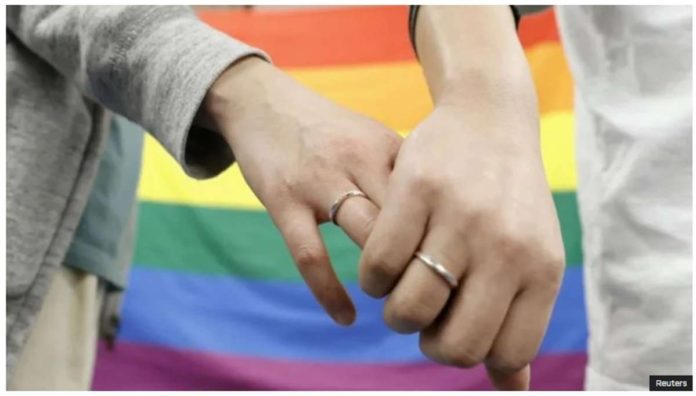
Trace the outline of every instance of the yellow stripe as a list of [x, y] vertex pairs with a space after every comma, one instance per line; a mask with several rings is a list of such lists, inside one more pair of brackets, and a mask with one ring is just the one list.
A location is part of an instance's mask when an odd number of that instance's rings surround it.
[[554, 112], [542, 115], [540, 122], [541, 130], [541, 146], [544, 165], [548, 182], [551, 188], [554, 192], [565, 191], [574, 191], [577, 187], [577, 179], [574, 142], [574, 118], [572, 113], [568, 112]]
[[138, 190], [139, 199], [144, 200], [173, 203], [222, 207], [229, 207], [249, 209], [263, 209], [261, 204], [243, 179], [239, 167], [235, 164], [220, 175], [212, 179], [202, 180], [193, 179], [185, 175], [178, 163], [172, 158], [156, 140], [147, 134], [144, 141], [143, 162]]
[[[210, 206], [252, 209], [262, 209], [261, 204], [246, 184], [237, 165], [233, 166], [215, 179], [200, 181], [187, 177], [176, 163], [153, 138], [147, 136], [145, 140], [144, 153], [144, 160], [138, 194], [140, 199], [163, 202]], [[553, 113], [541, 117], [541, 131], [543, 156], [549, 183], [554, 191], [574, 190], [576, 186], [575, 157], [573, 147], [573, 117], [571, 113]]]

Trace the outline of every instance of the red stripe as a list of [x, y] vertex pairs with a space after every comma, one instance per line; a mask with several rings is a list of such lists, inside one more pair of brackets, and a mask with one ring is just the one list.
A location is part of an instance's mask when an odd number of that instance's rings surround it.
[[560, 42], [553, 6], [549, 8], [541, 12], [524, 16], [521, 20], [518, 33], [521, 41], [525, 48], [529, 48], [539, 43], [548, 42]]
[[[309, 9], [276, 10], [272, 9], [230, 10], [204, 9], [199, 11], [199, 16], [210, 25], [244, 42], [263, 49], [270, 54], [275, 64], [281, 67], [304, 67], [409, 61], [416, 61], [408, 37], [407, 6], [358, 7], [336, 7]], [[522, 18], [519, 34], [524, 47], [530, 47], [539, 42], [558, 41], [558, 37], [553, 10], [549, 9], [541, 13]]]
[[[151, 345], [119, 342], [114, 351], [109, 351], [100, 343], [93, 386], [94, 390], [427, 390], [487, 390], [491, 388], [483, 367], [465, 370], [424, 362], [396, 364], [371, 364], [317, 363], [232, 356], [219, 354], [179, 350]], [[585, 354], [541, 355], [532, 365], [532, 390], [582, 390], [586, 358]]]
[[415, 59], [408, 37], [407, 20], [408, 22], [407, 6], [373, 6], [369, 7], [336, 7], [309, 9], [277, 10], [269, 9], [235, 10], [201, 10], [198, 15], [210, 25], [234, 37], [268, 52], [275, 64], [281, 67], [304, 67], [402, 61]]

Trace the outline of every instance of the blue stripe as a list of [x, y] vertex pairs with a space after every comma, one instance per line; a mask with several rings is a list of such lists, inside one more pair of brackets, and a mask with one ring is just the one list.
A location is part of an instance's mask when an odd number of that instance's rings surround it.
[[[383, 302], [368, 297], [354, 284], [347, 287], [358, 308], [358, 321], [348, 329], [335, 325], [323, 312], [304, 285], [273, 281], [263, 281], [184, 273], [136, 266], [131, 273], [130, 286], [126, 297], [120, 338], [125, 340], [193, 350], [280, 359], [334, 362], [410, 362], [426, 360], [418, 349], [418, 335], [400, 335], [392, 332], [383, 324], [382, 313]], [[586, 330], [581, 267], [568, 267], [546, 339], [542, 346], [542, 353], [582, 352], [586, 350]]]

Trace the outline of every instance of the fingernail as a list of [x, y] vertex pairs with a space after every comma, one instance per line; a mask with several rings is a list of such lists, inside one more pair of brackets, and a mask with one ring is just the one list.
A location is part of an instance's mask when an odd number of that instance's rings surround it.
[[354, 322], [355, 318], [355, 314], [351, 311], [340, 311], [332, 318], [339, 324], [345, 326], [349, 326]]

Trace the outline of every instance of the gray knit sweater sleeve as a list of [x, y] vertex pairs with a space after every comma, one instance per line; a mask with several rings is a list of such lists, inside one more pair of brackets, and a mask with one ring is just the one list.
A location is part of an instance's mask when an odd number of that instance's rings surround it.
[[221, 72], [235, 61], [252, 54], [266, 58], [264, 53], [215, 30], [199, 20], [189, 7], [179, 6], [7, 6], [7, 25], [11, 34], [80, 88], [85, 95], [137, 123], [153, 134], [182, 165], [189, 175], [199, 178], [210, 177], [225, 169], [235, 160], [229, 148], [220, 135], [204, 129], [192, 127], [192, 121], [207, 90]]

